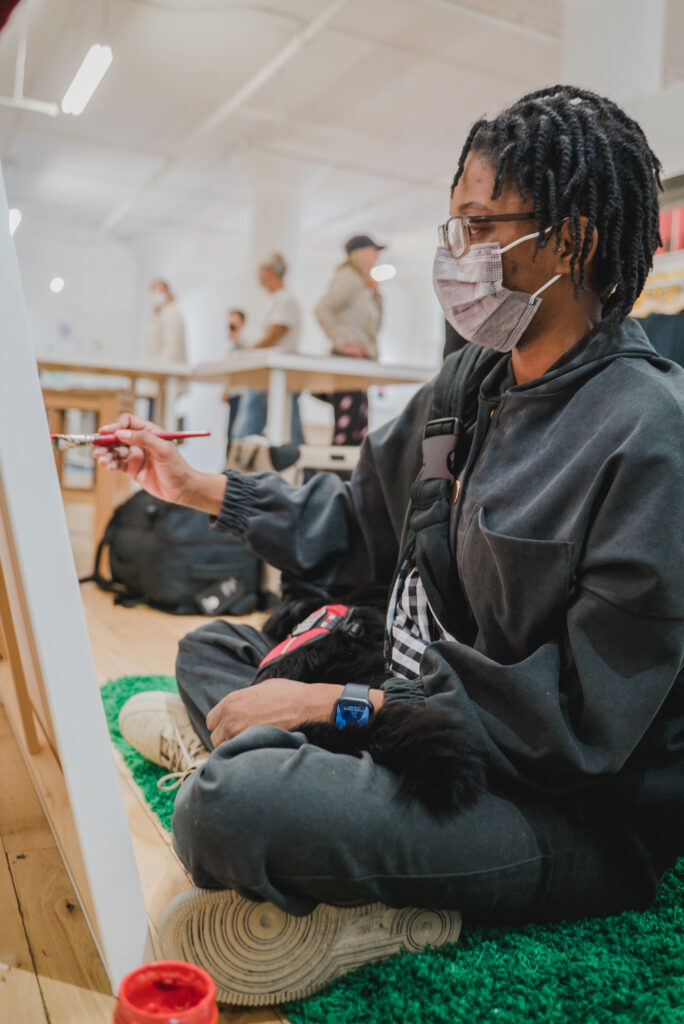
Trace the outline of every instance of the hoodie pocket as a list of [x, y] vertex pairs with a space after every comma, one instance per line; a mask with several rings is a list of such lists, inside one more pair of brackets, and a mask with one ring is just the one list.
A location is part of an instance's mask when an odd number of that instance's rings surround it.
[[524, 659], [545, 642], [561, 637], [570, 598], [573, 551], [571, 542], [515, 537], [495, 532], [487, 527], [484, 509], [480, 508], [479, 513], [473, 516], [463, 543], [461, 559], [461, 573], [477, 628], [476, 648], [500, 663], [509, 664]]

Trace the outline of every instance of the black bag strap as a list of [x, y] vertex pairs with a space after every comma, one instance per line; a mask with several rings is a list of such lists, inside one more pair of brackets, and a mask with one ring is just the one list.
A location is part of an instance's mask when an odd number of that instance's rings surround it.
[[[441, 590], [435, 583], [449, 564], [440, 555], [436, 566], [425, 547], [419, 553], [421, 534], [426, 531], [436, 532], [450, 546], [450, 525], [453, 506], [451, 498], [453, 484], [468, 459], [478, 413], [479, 396], [482, 382], [507, 355], [471, 343], [447, 357], [434, 384], [431, 417], [424, 426], [422, 444], [423, 465], [412, 486], [400, 546], [401, 553], [390, 592], [394, 591], [396, 580], [407, 558], [413, 557], [426, 589], [430, 585], [435, 604], [433, 611], [440, 606]], [[452, 586], [452, 603], [457, 600], [458, 590]]]
[[[402, 563], [411, 540], [410, 523], [417, 503], [431, 503], [434, 499], [435, 488], [440, 480], [453, 481], [467, 460], [477, 415], [478, 397], [482, 383], [498, 362], [508, 357], [498, 352], [472, 344], [467, 345], [446, 357], [435, 381], [431, 409], [431, 417], [423, 429], [422, 447], [423, 465], [412, 487], [400, 538], [400, 551], [405, 553], [399, 558], [398, 567]], [[427, 481], [436, 482], [426, 487]]]
[[459, 418], [466, 428], [474, 421], [477, 409], [477, 400], [482, 383], [497, 363], [507, 357], [498, 352], [475, 345], [469, 344], [449, 355], [443, 364], [435, 383], [431, 415], [431, 419], [438, 419], [453, 415]]
[[110, 539], [106, 530], [104, 535], [97, 548], [93, 570], [90, 575], [78, 579], [79, 584], [90, 582], [95, 582], [99, 588], [106, 592], [115, 593], [115, 604], [125, 604], [132, 607], [143, 599], [134, 591], [124, 583], [120, 583], [112, 579], [108, 579], [101, 573], [101, 565], [104, 549], [109, 546]]
[[453, 479], [466, 461], [477, 413], [478, 397], [482, 383], [497, 363], [507, 357], [495, 351], [470, 344], [447, 357], [435, 382], [431, 412], [431, 418], [425, 426], [423, 434], [423, 464], [418, 480], [437, 479]]
[[93, 570], [91, 574], [84, 577], [79, 577], [79, 584], [94, 582], [103, 590], [112, 591], [116, 590], [118, 585], [112, 580], [108, 580], [102, 575], [100, 567], [104, 550], [109, 544], [106, 532], [97, 548]]

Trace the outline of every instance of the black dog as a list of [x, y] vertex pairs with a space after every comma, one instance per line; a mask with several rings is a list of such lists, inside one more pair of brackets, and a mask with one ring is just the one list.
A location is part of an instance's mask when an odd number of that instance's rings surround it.
[[[396, 701], [383, 706], [366, 725], [350, 724], [341, 729], [331, 722], [307, 722], [297, 727], [311, 743], [328, 751], [360, 757], [363, 750], [398, 776], [400, 798], [406, 801], [418, 798], [434, 814], [452, 813], [473, 804], [486, 782], [482, 758], [465, 735], [462, 727], [449, 715], [421, 704]], [[254, 682], [275, 677], [291, 678], [299, 681], [337, 683], [357, 682], [380, 689], [387, 675], [383, 652], [386, 591], [381, 588], [348, 594], [344, 605], [327, 599], [320, 592], [287, 598], [267, 622], [263, 631], [278, 644], [260, 665]]]

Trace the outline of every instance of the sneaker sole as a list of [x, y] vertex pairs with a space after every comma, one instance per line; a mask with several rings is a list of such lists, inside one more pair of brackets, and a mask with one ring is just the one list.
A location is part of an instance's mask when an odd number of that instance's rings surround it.
[[368, 962], [382, 960], [405, 949], [412, 952], [457, 941], [461, 927], [461, 915], [457, 912], [413, 908], [393, 909], [379, 903], [354, 907], [338, 907], [320, 903], [310, 915], [295, 918], [269, 903], [254, 903], [231, 891], [190, 890], [177, 896], [166, 909], [160, 923], [159, 934], [164, 957], [188, 961], [204, 968], [215, 979], [218, 1002], [250, 1006], [277, 1004], [309, 996], [340, 976]]

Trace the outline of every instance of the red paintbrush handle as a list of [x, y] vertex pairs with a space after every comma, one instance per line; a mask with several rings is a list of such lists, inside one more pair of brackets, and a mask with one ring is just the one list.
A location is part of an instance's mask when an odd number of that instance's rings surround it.
[[[199, 432], [164, 432], [156, 435], [161, 439], [170, 440], [210, 436], [210, 432], [205, 431]], [[92, 443], [96, 446], [110, 446], [122, 443], [114, 434], [101, 434], [94, 438]]]

